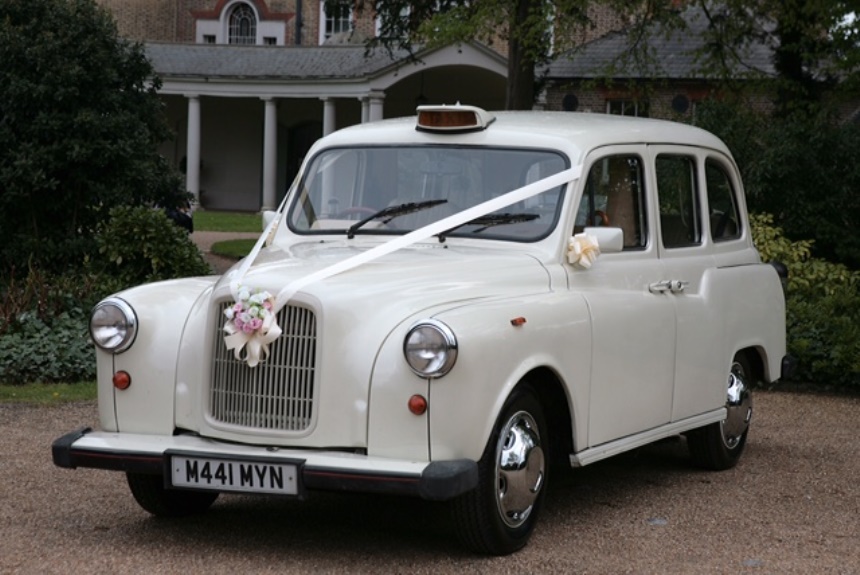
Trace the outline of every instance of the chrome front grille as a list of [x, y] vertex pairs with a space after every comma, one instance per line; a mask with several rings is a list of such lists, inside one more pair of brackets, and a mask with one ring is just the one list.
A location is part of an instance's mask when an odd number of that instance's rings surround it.
[[280, 337], [269, 345], [269, 356], [252, 369], [245, 362], [236, 359], [233, 352], [227, 350], [224, 341], [226, 316], [222, 312], [233, 303], [227, 301], [220, 309], [214, 348], [209, 413], [214, 420], [223, 424], [269, 431], [303, 431], [311, 425], [314, 412], [314, 389], [316, 358], [316, 324], [314, 311], [301, 307], [287, 305], [277, 313], [277, 322], [283, 331]]

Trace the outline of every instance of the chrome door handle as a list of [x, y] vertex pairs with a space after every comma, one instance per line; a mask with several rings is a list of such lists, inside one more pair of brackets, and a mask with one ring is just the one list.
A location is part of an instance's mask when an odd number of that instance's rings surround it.
[[649, 291], [656, 294], [668, 292], [675, 293], [680, 293], [684, 291], [689, 282], [680, 280], [664, 280], [649, 285]]

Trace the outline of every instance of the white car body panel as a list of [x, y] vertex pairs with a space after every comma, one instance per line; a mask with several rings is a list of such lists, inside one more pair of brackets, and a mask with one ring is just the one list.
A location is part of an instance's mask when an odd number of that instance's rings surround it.
[[[310, 172], [316, 160], [329, 152], [332, 166], [340, 161], [339, 150], [424, 147], [434, 152], [449, 146], [473, 154], [498, 148], [554, 154], [546, 163], [563, 158], [568, 167], [583, 167], [583, 176], [567, 185], [555, 225], [543, 235], [523, 242], [503, 235], [550, 221], [550, 213], [506, 227], [425, 239], [357, 267], [302, 287], [289, 302], [312, 313], [315, 320], [312, 414], [303, 428], [284, 430], [221, 421], [212, 415], [210, 396], [223, 305], [232, 302], [231, 281], [277, 294], [289, 284], [397, 238], [394, 224], [374, 220], [351, 239], [344, 230], [356, 220], [289, 211], [292, 204], [315, 196], [312, 186], [293, 188], [275, 228], [243, 278], [238, 265], [222, 278], [197, 278], [142, 286], [119, 294], [139, 315], [137, 339], [129, 350], [115, 355], [98, 349], [100, 431], [67, 440], [70, 453], [111, 453], [138, 463], [176, 449], [211, 455], [293, 459], [341, 473], [419, 476], [437, 462], [480, 460], [505, 401], [522, 381], [555, 388], [568, 424], [571, 464], [584, 465], [661, 438], [702, 427], [726, 418], [726, 377], [737, 352], [757, 354], [765, 381], [778, 380], [785, 352], [784, 304], [779, 278], [772, 267], [761, 263], [752, 242], [740, 179], [728, 150], [716, 137], [696, 128], [665, 122], [622, 119], [589, 114], [501, 113], [485, 130], [462, 133], [432, 133], [414, 130], [414, 119], [392, 120], [341, 130], [316, 142], [301, 169]], [[701, 168], [709, 157], [725, 168], [738, 195], [740, 236], [726, 241], [713, 241], [707, 220], [699, 246], [667, 249], [662, 242], [653, 162], [659, 154], [689, 155]], [[576, 232], [589, 169], [608, 156], [639, 157], [644, 174], [645, 209], [640, 216], [649, 222], [647, 243], [619, 252], [618, 233], [595, 232], [616, 242], [586, 270], [567, 260], [568, 243]], [[449, 374], [433, 378], [416, 376], [404, 358], [404, 338], [416, 321], [440, 320], [457, 336], [457, 359]], [[321, 197], [336, 198], [359, 185], [372, 169], [344, 161], [337, 169], [352, 176], [319, 183]], [[267, 366], [248, 368], [228, 358], [221, 362], [251, 380]], [[115, 390], [111, 377], [120, 369], [132, 374], [130, 389]], [[415, 414], [406, 407], [414, 395], [426, 399], [427, 412]], [[539, 178], [524, 175], [510, 190]], [[306, 230], [297, 226], [302, 216], [313, 222]], [[521, 201], [514, 210], [538, 204]], [[482, 182], [495, 174], [479, 173]], [[708, 186], [703, 174], [696, 185]]]

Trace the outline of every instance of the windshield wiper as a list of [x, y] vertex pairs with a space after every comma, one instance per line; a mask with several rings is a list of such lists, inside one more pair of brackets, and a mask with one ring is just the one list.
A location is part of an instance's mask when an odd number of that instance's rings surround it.
[[488, 214], [468, 221], [460, 225], [449, 229], [442, 233], [438, 234], [439, 241], [444, 242], [447, 235], [464, 226], [470, 225], [481, 226], [470, 233], [480, 233], [493, 226], [527, 222], [540, 218], [540, 214], [526, 213], [503, 213], [501, 214]]
[[386, 207], [362, 219], [351, 226], [347, 230], [347, 238], [352, 239], [357, 231], [366, 224], [371, 221], [384, 218], [381, 223], [386, 224], [397, 217], [420, 211], [442, 204], [447, 203], [448, 199], [436, 199], [425, 201], [404, 203]]

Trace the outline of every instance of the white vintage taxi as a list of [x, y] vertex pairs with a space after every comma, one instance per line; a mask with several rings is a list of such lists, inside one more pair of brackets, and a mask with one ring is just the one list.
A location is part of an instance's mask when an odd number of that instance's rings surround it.
[[450, 502], [454, 527], [466, 546], [483, 553], [506, 554], [525, 546], [543, 505], [554, 462], [579, 467], [669, 436], [685, 436], [694, 463], [713, 469], [733, 467], [743, 451], [752, 414], [751, 385], [777, 380], [790, 363], [785, 357], [784, 297], [776, 267], [761, 262], [752, 242], [741, 181], [732, 157], [721, 140], [697, 128], [668, 122], [573, 113], [498, 112], [458, 105], [419, 107], [417, 117], [353, 126], [319, 140], [308, 154], [301, 173], [249, 256], [224, 275], [155, 283], [121, 292], [98, 303], [91, 317], [91, 335], [97, 347], [100, 430], [74, 430], [53, 443], [53, 460], [61, 468], [89, 467], [125, 471], [133, 498], [151, 514], [173, 516], [205, 511], [221, 492], [249, 492], [303, 497], [313, 490], [382, 492]]

